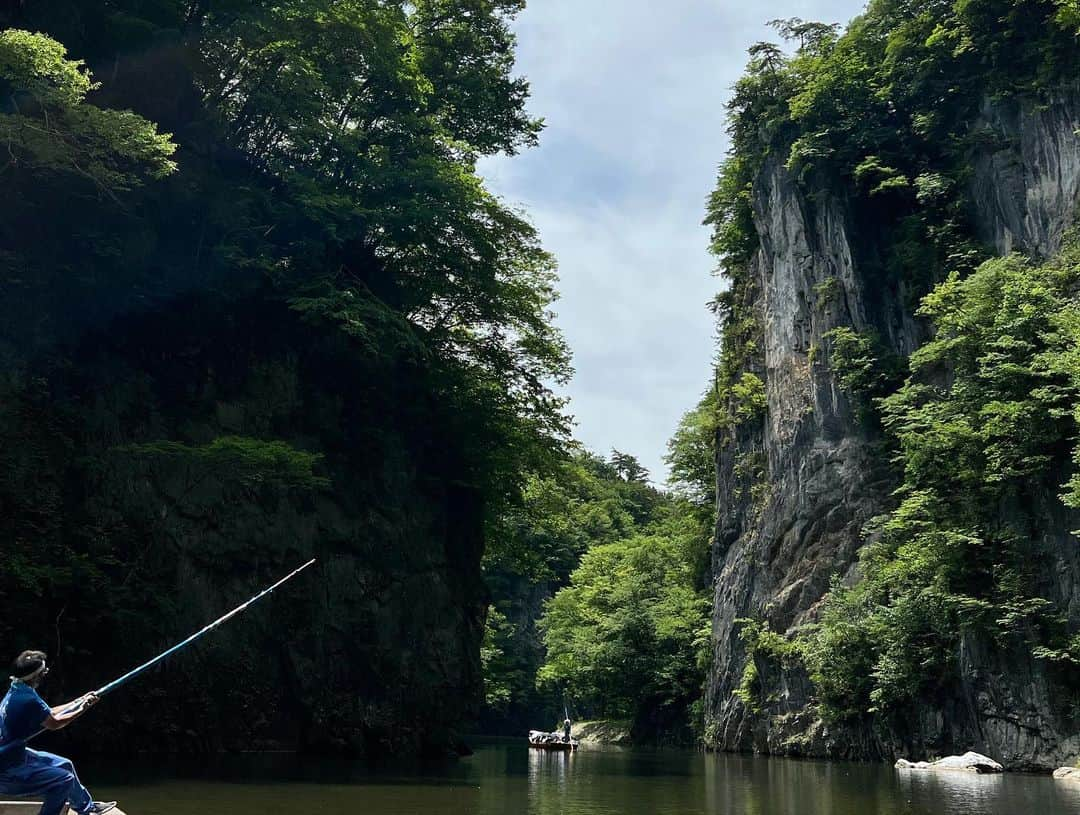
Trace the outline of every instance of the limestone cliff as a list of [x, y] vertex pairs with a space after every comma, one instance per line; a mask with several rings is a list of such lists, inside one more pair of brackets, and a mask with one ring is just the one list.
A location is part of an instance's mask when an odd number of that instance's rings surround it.
[[[420, 360], [366, 356], [345, 335], [305, 321], [283, 303], [254, 296], [238, 303], [184, 295], [79, 333], [56, 364], [46, 356], [33, 359], [34, 381], [10, 367], [0, 392], [0, 438], [3, 442], [0, 508], [8, 524], [6, 587], [43, 585], [50, 592], [43, 600], [15, 591], [3, 593], [21, 643], [40, 642], [55, 658], [47, 693], [56, 698], [96, 687], [182, 638], [311, 556], [319, 556], [318, 567], [159, 670], [144, 676], [102, 704], [97, 721], [67, 734], [84, 749], [201, 752], [223, 749], [307, 749], [361, 754], [447, 752], [455, 748], [457, 730], [480, 703], [479, 649], [486, 599], [479, 566], [484, 544], [482, 499], [454, 477], [462, 470], [449, 416], [430, 391]], [[65, 568], [73, 570], [75, 587], [59, 597], [47, 587], [66, 584]]]
[[[797, 184], [780, 158], [768, 158], [753, 184], [753, 220], [761, 244], [751, 263], [750, 299], [737, 307], [757, 315], [761, 330], [760, 350], [747, 367], [765, 381], [768, 408], [762, 420], [740, 428], [732, 442], [718, 446], [719, 515], [714, 548], [713, 664], [707, 688], [707, 742], [720, 749], [866, 758], [935, 753], [970, 747], [1016, 767], [1056, 767], [1080, 751], [1080, 737], [1064, 723], [1042, 670], [1027, 654], [1001, 655], [974, 638], [965, 639], [958, 657], [964, 688], [954, 696], [924, 701], [903, 730], [877, 722], [858, 727], [828, 728], [814, 714], [812, 688], [803, 670], [775, 668], [760, 678], [769, 688], [769, 705], [753, 712], [735, 695], [747, 658], [736, 620], [747, 617], [766, 621], [774, 632], [789, 632], [810, 621], [834, 574], [855, 581], [864, 524], [888, 508], [894, 481], [877, 432], [862, 422], [829, 367], [826, 332], [841, 326], [874, 331], [894, 354], [906, 357], [924, 341], [929, 328], [915, 318], [906, 291], [870, 271], [871, 242], [845, 198], [826, 187]], [[972, 130], [970, 198], [976, 233], [999, 253], [1017, 251], [1041, 257], [1055, 252], [1080, 200], [1080, 94], [1060, 93], [1051, 104], [986, 102]], [[1047, 494], [1043, 542], [1048, 594], [1080, 624], [1080, 548], [1069, 531], [1080, 524]], [[756, 455], [764, 461], [763, 480], [751, 501], [745, 460]]]

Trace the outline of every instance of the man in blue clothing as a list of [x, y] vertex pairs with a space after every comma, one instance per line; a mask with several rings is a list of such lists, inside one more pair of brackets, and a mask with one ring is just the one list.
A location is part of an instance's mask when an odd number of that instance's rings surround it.
[[10, 689], [0, 703], [0, 796], [40, 798], [44, 802], [39, 815], [60, 815], [68, 805], [78, 815], [100, 815], [116, 808], [115, 802], [94, 802], [77, 777], [71, 761], [53, 754], [26, 748], [25, 741], [42, 729], [59, 730], [69, 725], [97, 702], [96, 694], [88, 694], [68, 704], [50, 708], [38, 694], [37, 689], [48, 672], [45, 654], [39, 651], [25, 651], [17, 657], [13, 664]]

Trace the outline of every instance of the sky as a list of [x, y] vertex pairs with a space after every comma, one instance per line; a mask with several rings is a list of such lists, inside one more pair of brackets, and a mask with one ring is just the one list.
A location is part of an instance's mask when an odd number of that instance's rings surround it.
[[667, 478], [664, 450], [682, 415], [696, 404], [709, 383], [717, 346], [714, 320], [706, 306], [721, 286], [708, 250], [709, 230], [701, 225], [706, 199], [728, 146], [725, 130], [725, 103], [746, 62], [746, 49], [759, 40], [776, 38], [765, 22], [789, 17], [845, 23], [864, 8], [862, 0], [666, 0], [533, 0], [514, 24], [518, 39], [518, 72], [531, 82], [530, 113], [547, 121], [539, 146], [513, 157], [486, 159], [479, 168], [490, 189], [527, 215], [559, 262], [561, 300], [556, 304], [557, 320], [573, 351], [575, 376], [567, 388], [577, 439], [603, 456], [614, 448], [637, 456], [659, 485]]

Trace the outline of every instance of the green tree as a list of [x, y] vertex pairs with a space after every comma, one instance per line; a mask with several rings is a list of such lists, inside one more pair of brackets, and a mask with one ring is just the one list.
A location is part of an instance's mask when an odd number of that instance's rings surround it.
[[110, 194], [129, 189], [147, 179], [160, 179], [177, 170], [171, 157], [176, 148], [168, 134], [160, 134], [154, 124], [134, 113], [100, 108], [85, 101], [88, 94], [99, 87], [81, 62], [67, 59], [65, 46], [47, 36], [18, 30], [0, 31], [0, 143], [4, 148], [4, 162], [0, 167], [0, 179], [13, 174], [60, 174], [78, 177], [91, 183], [99, 192]]
[[665, 460], [671, 471], [671, 483], [674, 491], [694, 505], [711, 514], [715, 507], [716, 495], [716, 441], [718, 432], [719, 408], [716, 390], [709, 390], [694, 409], [685, 413], [669, 443]]
[[686, 560], [686, 551], [675, 535], [656, 532], [598, 546], [586, 552], [568, 585], [549, 601], [541, 625], [548, 656], [538, 675], [539, 681], [566, 688], [579, 704], [602, 716], [632, 718], [639, 732], [649, 730], [649, 723], [685, 721], [691, 704], [699, 697], [702, 680], [702, 652], [707, 639], [707, 601], [693, 585], [693, 565]]
[[610, 464], [625, 482], [643, 484], [648, 482], [649, 478], [648, 470], [642, 466], [635, 456], [612, 449]]
[[515, 626], [492, 605], [487, 611], [483, 641], [481, 645], [480, 658], [484, 679], [484, 702], [489, 709], [498, 712], [503, 712], [520, 692], [526, 678], [520, 664], [514, 661], [514, 640], [518, 633]]

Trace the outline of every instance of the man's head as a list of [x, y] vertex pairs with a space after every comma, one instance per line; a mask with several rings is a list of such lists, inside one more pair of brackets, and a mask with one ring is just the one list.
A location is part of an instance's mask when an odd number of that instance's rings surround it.
[[23, 652], [17, 656], [12, 665], [12, 677], [36, 687], [48, 672], [45, 652], [29, 650]]

